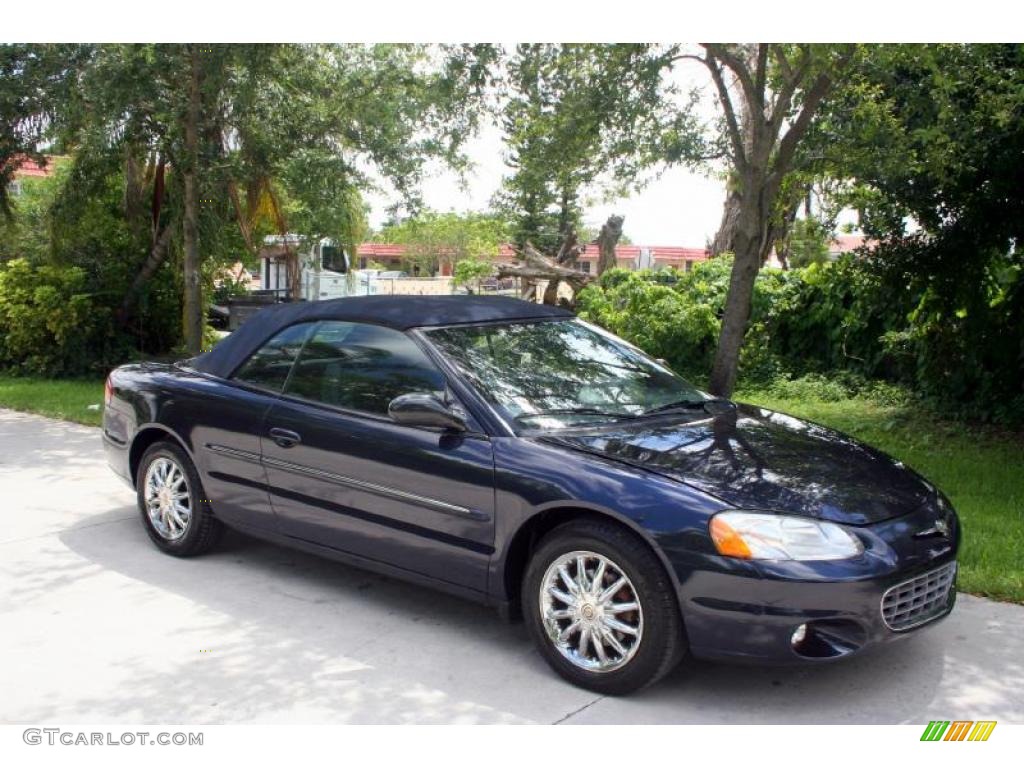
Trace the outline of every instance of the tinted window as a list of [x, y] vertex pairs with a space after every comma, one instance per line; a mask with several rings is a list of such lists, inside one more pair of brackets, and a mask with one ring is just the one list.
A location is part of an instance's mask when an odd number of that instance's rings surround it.
[[323, 322], [318, 325], [313, 335], [303, 349], [287, 388], [287, 394], [344, 408], [385, 415], [390, 401], [399, 395], [416, 392], [439, 392], [445, 389], [445, 378], [412, 340], [398, 331], [371, 325], [343, 322]]
[[263, 388], [279, 392], [283, 389], [289, 372], [304, 342], [315, 325], [306, 323], [288, 327], [277, 334], [256, 351], [252, 355], [235, 374], [234, 378]]

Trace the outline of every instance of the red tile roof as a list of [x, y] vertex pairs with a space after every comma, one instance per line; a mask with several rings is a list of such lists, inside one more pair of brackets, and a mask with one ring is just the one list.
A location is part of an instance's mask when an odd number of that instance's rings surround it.
[[830, 253], [846, 253], [854, 251], [866, 245], [870, 247], [874, 245], [874, 241], [868, 240], [864, 235], [856, 234], [840, 234], [833, 237], [829, 247]]
[[59, 158], [51, 156], [46, 156], [47, 163], [43, 166], [30, 158], [23, 156], [12, 158], [9, 162], [16, 164], [16, 168], [14, 172], [15, 177], [48, 177], [53, 174], [55, 166], [54, 160]]

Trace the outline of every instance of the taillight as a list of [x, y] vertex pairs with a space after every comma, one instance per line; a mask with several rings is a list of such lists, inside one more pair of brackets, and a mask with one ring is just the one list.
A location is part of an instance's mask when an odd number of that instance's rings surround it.
[[113, 388], [110, 376], [108, 376], [105, 382], [104, 389], [104, 402], [106, 406], [109, 406], [112, 400], [113, 396]]

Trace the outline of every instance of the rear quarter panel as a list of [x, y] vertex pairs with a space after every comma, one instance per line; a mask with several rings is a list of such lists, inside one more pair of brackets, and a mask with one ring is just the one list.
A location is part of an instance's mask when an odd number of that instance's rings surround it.
[[170, 434], [185, 448], [196, 467], [203, 484], [204, 496], [218, 518], [241, 527], [276, 530], [276, 523], [267, 501], [265, 472], [259, 462], [260, 448], [259, 437], [264, 415], [276, 398], [234, 386], [222, 380], [175, 366], [147, 364], [119, 368], [112, 374], [113, 400], [104, 417], [105, 438], [114, 444], [127, 439], [128, 446], [148, 428], [157, 428]]

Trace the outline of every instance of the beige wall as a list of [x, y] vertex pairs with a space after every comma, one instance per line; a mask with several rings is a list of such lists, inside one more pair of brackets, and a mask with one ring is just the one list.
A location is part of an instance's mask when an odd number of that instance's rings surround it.
[[424, 278], [407, 277], [409, 278], [378, 278], [373, 281], [375, 293], [385, 295], [448, 295], [452, 293], [452, 277]]

